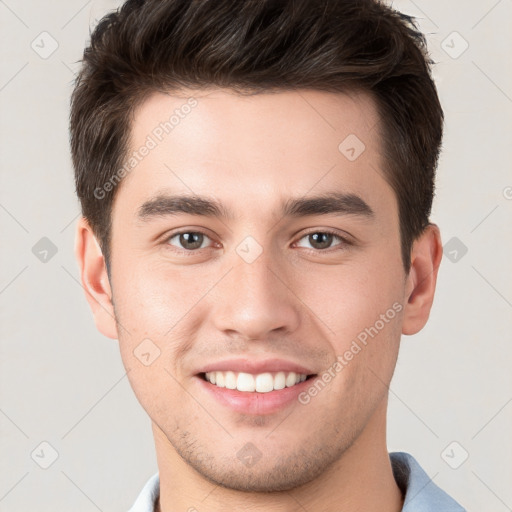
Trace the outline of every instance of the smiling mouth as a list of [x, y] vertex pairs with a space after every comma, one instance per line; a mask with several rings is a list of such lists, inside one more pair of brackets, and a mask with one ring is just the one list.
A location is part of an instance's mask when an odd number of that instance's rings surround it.
[[217, 387], [240, 391], [250, 393], [265, 393], [286, 388], [292, 387], [316, 376], [316, 374], [307, 375], [294, 372], [268, 372], [257, 374], [252, 374], [243, 372], [223, 371], [213, 371], [199, 374], [201, 378]]

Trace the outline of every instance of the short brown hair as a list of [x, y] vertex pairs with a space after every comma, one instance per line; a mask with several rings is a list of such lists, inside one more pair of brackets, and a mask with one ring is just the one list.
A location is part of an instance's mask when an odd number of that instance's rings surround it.
[[[111, 209], [117, 187], [101, 188], [122, 168], [127, 152], [133, 111], [150, 93], [176, 91], [183, 88], [200, 89], [214, 86], [255, 93], [273, 90], [313, 89], [334, 92], [362, 89], [374, 97], [381, 120], [385, 167], [383, 174], [397, 196], [404, 270], [409, 271], [412, 244], [428, 224], [434, 193], [434, 179], [441, 145], [444, 117], [431, 72], [432, 60], [428, 57], [425, 38], [419, 31], [413, 18], [397, 11], [377, 0], [127, 0], [120, 9], [103, 17], [91, 35], [90, 45], [86, 48], [71, 100], [70, 137], [77, 193], [82, 209], [100, 243], [108, 269], [110, 253]], [[105, 191], [98, 198], [97, 189]]]

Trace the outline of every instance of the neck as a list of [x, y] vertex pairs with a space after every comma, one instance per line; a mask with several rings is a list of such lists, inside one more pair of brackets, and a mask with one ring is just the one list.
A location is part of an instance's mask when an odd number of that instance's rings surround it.
[[312, 511], [333, 511], [354, 512], [362, 510], [370, 512], [401, 512], [403, 504], [403, 496], [395, 481], [386, 445], [386, 409], [387, 403], [383, 403], [354, 442], [337, 461], [324, 471], [320, 476], [306, 484], [288, 491], [263, 493], [243, 492], [219, 486], [207, 480], [186, 463], [176, 452], [162, 431], [153, 423], [153, 427], [160, 479], [160, 495], [158, 512], [173, 512], [181, 510], [207, 510], [211, 512], [224, 512], [240, 510], [240, 504], [244, 503], [244, 508], [255, 512], [273, 510], [281, 512], [292, 512], [298, 509]]

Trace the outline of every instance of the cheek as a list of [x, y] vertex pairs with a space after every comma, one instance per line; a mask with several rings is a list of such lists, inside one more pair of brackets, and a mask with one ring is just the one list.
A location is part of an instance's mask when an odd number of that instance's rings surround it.
[[158, 402], [165, 403], [171, 400], [173, 405], [181, 406], [175, 402], [182, 396], [177, 380], [182, 380], [183, 376], [176, 362], [178, 353], [188, 346], [189, 341], [194, 338], [198, 325], [194, 313], [195, 308], [201, 307], [201, 299], [212, 285], [212, 274], [200, 276], [192, 267], [171, 270], [168, 265], [137, 264], [130, 269], [127, 261], [119, 262], [113, 275], [113, 290], [116, 320], [122, 327], [118, 327], [120, 354], [133, 390], [147, 412], [152, 415], [159, 407]]
[[349, 344], [362, 333], [361, 338], [365, 338], [363, 334], [376, 325], [380, 335], [395, 337], [393, 325], [399, 321], [399, 310], [404, 308], [399, 302], [403, 295], [403, 279], [400, 268], [386, 271], [381, 260], [377, 258], [376, 262], [368, 261], [346, 266], [342, 265], [328, 269], [322, 268], [308, 272], [306, 281], [297, 295], [305, 297], [305, 301], [317, 318], [328, 336], [337, 354], [341, 354], [347, 349]]
[[[382, 253], [374, 259], [369, 258], [359, 264], [339, 266], [327, 276], [313, 273], [308, 276], [308, 282], [318, 284], [309, 288], [308, 304], [317, 316], [321, 318], [323, 331], [332, 348], [333, 356], [339, 363], [332, 371], [335, 376], [332, 381], [331, 393], [328, 399], [331, 407], [336, 408], [342, 403], [351, 410], [361, 409], [361, 414], [368, 410], [372, 409], [385, 392], [394, 371], [400, 341], [403, 306], [400, 302], [403, 291], [403, 277], [400, 266], [388, 265], [386, 271], [386, 254]], [[388, 257], [393, 258], [390, 251]]]
[[166, 424], [167, 428], [174, 429], [179, 415], [175, 415], [177, 410], [185, 412], [188, 417], [193, 412], [189, 410], [190, 405], [187, 401], [187, 395], [183, 393], [181, 387], [172, 373], [162, 356], [147, 366], [127, 351], [122, 357], [127, 371], [127, 376], [135, 396], [150, 418], [162, 425]]
[[168, 266], [139, 263], [129, 269], [128, 262], [122, 262], [126, 264], [119, 266], [113, 289], [117, 317], [132, 335], [131, 338], [139, 338], [150, 337], [172, 339], [175, 329], [180, 328], [183, 320], [205, 294], [212, 279], [204, 279], [191, 267], [175, 270]]

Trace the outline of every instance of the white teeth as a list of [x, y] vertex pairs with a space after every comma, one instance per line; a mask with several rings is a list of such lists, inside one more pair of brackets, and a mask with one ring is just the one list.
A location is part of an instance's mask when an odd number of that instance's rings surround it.
[[237, 381], [237, 387], [236, 385], [237, 390], [242, 391], [251, 392], [255, 391], [255, 382], [254, 378], [251, 374], [245, 373], [239, 373]]
[[287, 375], [285, 383], [286, 385], [286, 387], [290, 387], [296, 384], [296, 374], [292, 372]]
[[221, 372], [223, 371], [214, 371], [205, 374], [206, 380], [219, 387], [224, 387], [230, 389], [236, 389], [243, 392], [257, 392], [264, 393], [293, 386], [307, 379], [307, 375], [290, 372], [265, 373], [254, 375], [242, 372], [238, 373], [231, 371]]
[[262, 392], [264, 393], [272, 391], [274, 388], [274, 381], [273, 376], [269, 373], [257, 374], [255, 381], [256, 381], [255, 387], [257, 392]]
[[236, 389], [237, 387], [237, 379], [235, 373], [231, 371], [229, 371], [225, 373], [225, 387], [229, 389]]
[[274, 377], [274, 390], [278, 390], [282, 389], [286, 387], [286, 376], [284, 372], [278, 372]]

